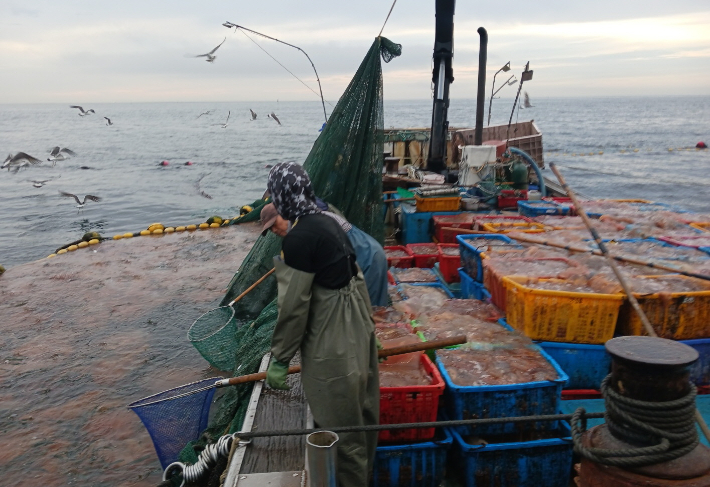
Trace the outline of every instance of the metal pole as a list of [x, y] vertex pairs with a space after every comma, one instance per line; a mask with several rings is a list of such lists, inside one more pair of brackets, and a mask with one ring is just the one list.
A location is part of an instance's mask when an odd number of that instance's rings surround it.
[[306, 438], [306, 462], [309, 485], [311, 487], [337, 487], [336, 472], [337, 472], [336, 461], [336, 444], [340, 438], [336, 433], [329, 431], [321, 431], [309, 434]]
[[241, 29], [255, 34], [260, 36], [283, 44], [296, 49], [302, 52], [307, 58], [311, 64], [314, 70], [317, 79], [324, 115], [325, 122], [327, 123], [327, 117], [321, 85], [319, 77], [316, 69], [314, 64], [311, 59], [305, 51], [299, 47], [264, 34], [233, 23], [228, 21], [222, 24], [222, 25], [229, 28], [234, 27], [237, 29]]
[[[489, 101], [489, 111], [487, 123], [487, 126], [490, 126], [491, 113], [492, 103], [493, 98], [497, 92], [494, 92], [495, 82], [496, 77], [498, 73], [505, 70], [505, 71], [509, 70], [510, 61], [509, 61], [494, 74], [492, 86], [492, 93], [491, 97]], [[505, 68], [507, 67], [508, 69]]]
[[478, 76], [477, 106], [476, 115], [476, 123], [474, 145], [482, 146], [485, 95], [486, 68], [487, 64], [487, 53], [488, 35], [486, 30], [484, 27], [480, 27], [477, 31], [480, 37], [479, 59]]

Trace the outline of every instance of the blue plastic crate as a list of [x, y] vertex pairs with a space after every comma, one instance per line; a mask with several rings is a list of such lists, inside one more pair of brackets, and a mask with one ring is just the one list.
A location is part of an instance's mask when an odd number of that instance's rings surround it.
[[[549, 342], [541, 342], [537, 344], [550, 355], [560, 367], [569, 377], [569, 381], [566, 386], [567, 389], [593, 389], [598, 390], [601, 382], [610, 373], [611, 363], [611, 356], [607, 353], [604, 345]], [[710, 347], [710, 340], [708, 341]]]
[[372, 487], [438, 487], [445, 477], [448, 452], [453, 442], [452, 434], [444, 428], [433, 441], [429, 442], [390, 446], [378, 446], [376, 452], [372, 480]]
[[491, 295], [481, 283], [476, 281], [465, 272], [464, 268], [459, 268], [458, 270], [460, 278], [461, 296], [464, 299], [475, 299], [489, 301], [490, 303]]
[[[539, 349], [542, 356], [549, 361], [558, 373], [558, 379], [551, 381], [539, 381], [517, 384], [481, 386], [461, 386], [454, 384], [439, 357], [435, 360], [446, 383], [444, 395], [444, 408], [449, 419], [467, 419], [556, 414], [559, 409], [562, 389], [569, 379], [567, 375], [551, 357], [544, 350]], [[533, 423], [482, 425], [474, 427], [460, 427], [463, 434], [475, 434], [479, 436], [507, 434], [513, 434], [531, 430], [546, 430], [558, 428], [557, 422], [537, 422]]]
[[436, 282], [437, 283], [402, 283], [398, 285], [398, 289], [400, 290], [400, 294], [405, 298], [403, 299], [408, 299], [405, 288], [402, 286], [419, 286], [434, 287], [442, 290], [449, 298], [453, 299], [454, 297], [452, 293], [444, 286], [440, 283]]
[[461, 286], [460, 282], [451, 283], [447, 283], [444, 278], [439, 269], [439, 263], [436, 263], [432, 270], [437, 277], [439, 283], [443, 285], [453, 296], [454, 298], [459, 299], [461, 298]]
[[561, 204], [554, 201], [537, 201], [521, 200], [517, 202], [519, 214], [529, 217], [535, 217], [545, 215], [570, 215], [572, 209], [572, 205]]
[[478, 282], [483, 282], [483, 268], [481, 260], [479, 246], [487, 246], [489, 241], [493, 240], [502, 245], [509, 245], [514, 248], [518, 247], [523, 248], [516, 244], [508, 236], [497, 234], [478, 234], [474, 235], [457, 235], [456, 238], [460, 246], [461, 261], [466, 272]]
[[458, 211], [450, 212], [417, 212], [415, 207], [407, 205], [402, 205], [401, 220], [401, 226], [402, 230], [401, 239], [403, 245], [414, 243], [430, 243], [432, 232], [432, 215], [453, 215], [462, 213]]
[[690, 373], [690, 380], [698, 386], [706, 386], [710, 385], [710, 338], [703, 338], [701, 339], [685, 340], [680, 342], [693, 347], [699, 354], [699, 359], [691, 366]]
[[[674, 258], [670, 257], [657, 259], [666, 263], [683, 262], [691, 262], [697, 260], [703, 261], [708, 257], [707, 252], [703, 249], [697, 249], [698, 252], [691, 257], [686, 255]], [[665, 241], [650, 237], [643, 239], [635, 239], [631, 238], [627, 239], [603, 239], [604, 243], [613, 242], [618, 242], [622, 243], [627, 242], [647, 242], [652, 243], [661, 247], [675, 248], [679, 248], [679, 247]], [[693, 249], [689, 247], [681, 247], [686, 250]], [[613, 250], [612, 246], [609, 250]]]
[[458, 432], [451, 430], [454, 440], [452, 456], [458, 467], [463, 485], [467, 487], [568, 487], [571, 479], [573, 456], [573, 447], [569, 425], [561, 421], [549, 438], [522, 442], [498, 443], [493, 439], [486, 445], [472, 445], [467, 443]]

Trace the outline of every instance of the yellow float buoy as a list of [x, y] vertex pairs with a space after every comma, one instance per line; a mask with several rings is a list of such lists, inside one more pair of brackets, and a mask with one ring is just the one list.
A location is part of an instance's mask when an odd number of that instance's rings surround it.
[[175, 230], [176, 229], [172, 227], [169, 227], [165, 228], [164, 232], [167, 233], [173, 233]]
[[148, 230], [142, 230], [139, 234], [142, 236], [146, 236], [151, 234], [152, 233]]
[[67, 249], [61, 249], [57, 251], [57, 254], [62, 254], [67, 253]]
[[157, 229], [162, 229], [166, 228], [160, 223], [154, 223], [150, 225], [147, 230], [148, 230], [151, 232], [152, 232]]
[[161, 228], [157, 228], [152, 231], [152, 234], [157, 235], [159, 235], [163, 233], [163, 229]]
[[79, 249], [80, 248], [84, 248], [89, 246], [88, 242], [82, 241], [77, 245]]
[[92, 239], [87, 243], [90, 245], [95, 245], [101, 242], [97, 239]]
[[225, 219], [222, 223], [222, 226], [225, 226], [229, 224], [230, 220], [228, 218], [226, 221]]
[[599, 155], [603, 155], [605, 153], [603, 151], [599, 151], [598, 153]]
[[193, 231], [197, 229], [197, 226], [195, 225], [196, 224], [186, 225], [185, 229], [189, 231]]
[[204, 229], [209, 228], [209, 224], [205, 223], [201, 223], [200, 225], [199, 223], [199, 228], [202, 229]]
[[221, 225], [222, 224], [214, 222], [216, 223], [212, 223], [208, 226], [211, 228], [217, 228], [221, 226]]
[[123, 236], [125, 235], [117, 234], [119, 235], [114, 235], [113, 238], [115, 240], [119, 240], [125, 237]]
[[71, 245], [65, 250], [70, 251], [74, 251], [78, 249], [78, 246], [76, 245]]
[[131, 238], [133, 237], [133, 233], [125, 233], [123, 236], [123, 238]]
[[182, 232], [186, 230], [186, 227], [184, 226], [179, 226], [175, 228], [175, 231], [180, 232]]
[[54, 253], [49, 255], [48, 254], [47, 258], [52, 258], [56, 256], [57, 254]]
[[634, 152], [639, 152], [639, 149], [634, 149]]

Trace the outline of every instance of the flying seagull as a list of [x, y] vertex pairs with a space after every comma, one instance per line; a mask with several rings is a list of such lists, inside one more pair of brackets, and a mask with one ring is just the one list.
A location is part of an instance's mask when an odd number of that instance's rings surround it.
[[81, 111], [77, 114], [80, 116], [85, 116], [96, 112], [92, 109], [86, 110], [86, 111], [80, 106], [70, 106], [70, 108], [76, 108], [80, 110]]
[[67, 159], [71, 156], [75, 156], [76, 154], [75, 152], [67, 148], [61, 148], [58, 146], [56, 146], [51, 150], [50, 155], [47, 159], [48, 161], [53, 162], [53, 167], [55, 166], [57, 161], [62, 161]]
[[251, 120], [256, 120], [257, 118], [257, 114], [251, 109], [249, 109], [251, 113]]
[[54, 179], [53, 177], [52, 179], [44, 180], [30, 180], [35, 188], [40, 188], [44, 186], [44, 184]]
[[90, 200], [96, 202], [100, 202], [101, 198], [97, 196], [90, 195], [86, 195], [81, 201], [78, 196], [67, 192], [59, 191], [60, 195], [73, 198], [77, 203], [77, 208], [83, 208], [87, 200]]
[[220, 126], [223, 128], [226, 128], [228, 126], [228, 122], [231, 114], [231, 109], [228, 113], [228, 116], [224, 124]]
[[274, 112], [272, 112], [266, 117], [271, 118], [274, 120], [280, 125], [281, 125], [281, 123], [279, 119], [277, 117]]
[[109, 126], [114, 124], [113, 123], [110, 118], [104, 116], [103, 118], [107, 121], [107, 125]]
[[205, 115], [209, 115], [214, 110], [210, 110], [208, 111], [203, 112], [195, 118], [199, 119], [201, 116]]
[[524, 92], [524, 100], [521, 104], [520, 102], [521, 107], [519, 108], [531, 108], [535, 106], [531, 104], [530, 99], [530, 98], [527, 92]]
[[17, 171], [22, 167], [26, 167], [30, 165], [40, 164], [42, 162], [40, 160], [34, 157], [23, 152], [19, 152], [13, 156], [13, 154], [9, 154], [5, 160], [0, 167], [1, 170], [3, 168], [14, 169]]
[[214, 54], [222, 44], [226, 41], [226, 36], [223, 41], [211, 51], [205, 54], [194, 56], [195, 57], [207, 57], [206, 61], [210, 63], [213, 63], [216, 58]]

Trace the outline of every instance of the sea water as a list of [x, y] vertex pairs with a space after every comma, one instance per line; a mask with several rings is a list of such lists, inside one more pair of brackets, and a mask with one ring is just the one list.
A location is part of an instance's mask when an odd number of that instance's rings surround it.
[[[289, 160], [303, 163], [324, 120], [318, 100], [312, 102], [83, 104], [97, 113], [82, 118], [65, 104], [0, 104], [0, 147], [7, 153], [25, 152], [45, 162], [16, 172], [0, 171], [2, 207], [0, 214], [0, 264], [8, 267], [42, 258], [91, 230], [106, 237], [143, 230], [156, 221], [169, 226], [201, 223], [211, 216], [233, 217], [241, 206], [252, 202], [263, 194], [270, 165]], [[700, 140], [710, 141], [710, 97], [534, 99], [534, 108], [515, 110], [512, 122], [534, 120], [543, 134], [544, 162], [556, 162], [572, 188], [591, 197], [640, 198], [676, 204], [694, 211], [709, 212], [710, 151], [695, 151], [694, 146]], [[421, 127], [431, 125], [431, 100], [385, 102], [385, 127]], [[475, 99], [452, 100], [448, 116], [451, 127], [475, 127]], [[492, 125], [509, 122], [513, 100], [499, 99], [493, 102]], [[78, 155], [54, 165], [46, 160], [53, 146], [68, 147]], [[77, 209], [73, 199], [60, 196], [59, 191], [100, 196], [101, 203], [89, 201], [83, 209]], [[33, 187], [31, 180], [50, 180], [41, 188]], [[282, 125], [265, 116], [275, 111]], [[259, 115], [251, 122], [250, 107]], [[107, 126], [103, 116], [111, 118], [113, 125]], [[222, 127], [231, 111], [228, 126]], [[555, 179], [548, 169], [543, 174]], [[158, 165], [166, 159], [168, 166]]]

